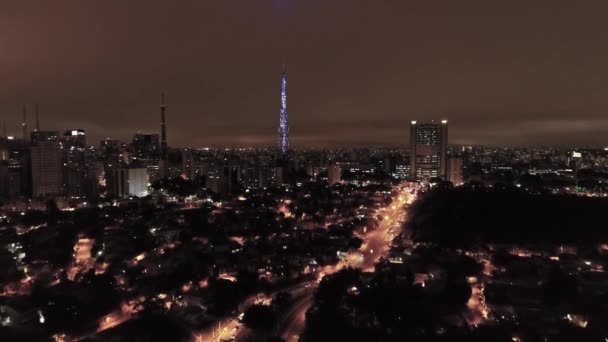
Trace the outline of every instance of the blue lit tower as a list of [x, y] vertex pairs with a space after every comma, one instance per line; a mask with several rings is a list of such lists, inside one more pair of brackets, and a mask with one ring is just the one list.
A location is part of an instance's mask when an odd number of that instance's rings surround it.
[[281, 105], [279, 125], [278, 132], [278, 140], [279, 148], [282, 154], [286, 154], [289, 148], [289, 130], [288, 123], [287, 100], [287, 76], [285, 71], [285, 67], [283, 66], [282, 74], [281, 89]]

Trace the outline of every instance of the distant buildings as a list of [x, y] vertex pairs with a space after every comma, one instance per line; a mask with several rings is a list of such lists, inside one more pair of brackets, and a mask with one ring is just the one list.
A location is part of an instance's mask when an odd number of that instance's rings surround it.
[[182, 150], [182, 177], [186, 179], [194, 179], [200, 175], [200, 170], [198, 169], [194, 159], [194, 155], [192, 149], [187, 148]]
[[58, 131], [46, 131], [36, 130], [30, 133], [30, 139], [31, 143], [43, 142], [46, 141], [52, 141], [59, 142], [61, 139]]
[[335, 164], [333, 164], [328, 167], [328, 182], [330, 186], [332, 186], [341, 182], [341, 167]]
[[410, 166], [411, 165], [402, 163], [400, 164], [396, 164], [395, 167], [395, 171], [393, 175], [395, 178], [400, 179], [405, 179], [409, 177], [410, 175]]
[[460, 157], [449, 157], [448, 172], [448, 180], [455, 185], [462, 184], [464, 182], [463, 171], [463, 159]]
[[447, 178], [447, 155], [448, 125], [447, 120], [443, 120], [439, 123], [420, 123], [416, 121], [411, 121], [410, 128], [410, 176], [418, 180], [425, 180], [438, 177], [445, 179]]

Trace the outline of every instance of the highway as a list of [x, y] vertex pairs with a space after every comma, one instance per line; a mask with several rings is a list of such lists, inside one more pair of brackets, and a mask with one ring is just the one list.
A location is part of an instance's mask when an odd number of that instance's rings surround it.
[[[197, 342], [228, 341], [232, 339], [239, 341], [245, 338], [250, 332], [240, 321], [238, 316], [223, 319], [215, 323], [215, 325], [209, 329], [206, 329], [195, 334], [193, 340]], [[300, 298], [308, 296], [312, 292], [317, 281], [305, 281], [288, 287], [276, 290], [269, 294], [260, 293], [250, 296], [239, 305], [237, 312], [242, 313], [252, 304], [270, 304], [272, 298], [282, 291], [289, 292], [295, 298]]]

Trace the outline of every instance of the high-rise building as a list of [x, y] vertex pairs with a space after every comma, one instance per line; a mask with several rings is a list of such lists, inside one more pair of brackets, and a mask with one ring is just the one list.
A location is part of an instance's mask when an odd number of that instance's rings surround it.
[[26, 181], [25, 177], [26, 171], [22, 170], [25, 168], [20, 164], [10, 160], [8, 168], [8, 199], [16, 199], [24, 195], [29, 195], [29, 186], [30, 182]]
[[58, 131], [49, 131], [35, 130], [30, 133], [30, 139], [32, 143], [45, 142], [59, 142], [60, 140], [60, 136]]
[[161, 153], [160, 151], [159, 138], [159, 134], [143, 134], [139, 133], [134, 135], [132, 142], [132, 146], [133, 160], [139, 162], [142, 166], [146, 166], [152, 164], [156, 164], [159, 159]]
[[0, 144], [0, 161], [8, 161], [9, 157], [9, 151], [8, 146]]
[[448, 170], [449, 175], [448, 180], [455, 185], [462, 184], [464, 182], [463, 175], [463, 159], [459, 157], [449, 157], [449, 161]]
[[30, 144], [27, 140], [21, 139], [7, 138], [4, 142], [4, 146], [8, 151], [9, 173], [9, 190], [11, 199], [15, 199], [21, 197], [30, 197], [32, 193], [31, 180], [31, 148]]
[[0, 160], [0, 199], [8, 199], [9, 197], [9, 168], [8, 161], [6, 160]]
[[107, 189], [109, 193], [113, 196], [118, 197], [124, 197], [128, 195], [128, 169], [120, 167], [106, 171], [107, 183]]
[[281, 84], [281, 106], [279, 123], [278, 134], [278, 145], [279, 149], [282, 154], [286, 154], [289, 148], [289, 128], [288, 123], [287, 100], [287, 77], [284, 66], [283, 68]]
[[408, 164], [397, 164], [395, 167], [395, 171], [393, 174], [394, 177], [398, 179], [405, 179], [409, 177], [410, 175], [410, 165]]
[[56, 141], [40, 141], [31, 146], [31, 153], [32, 197], [43, 197], [57, 195], [61, 194], [63, 190], [63, 150], [60, 142]]
[[144, 197], [148, 195], [148, 185], [149, 181], [148, 172], [146, 168], [129, 168], [128, 171], [128, 194], [140, 197]]
[[194, 179], [200, 175], [200, 170], [198, 169], [194, 159], [194, 154], [192, 149], [188, 148], [182, 150], [182, 177], [189, 179]]
[[65, 168], [65, 191], [68, 197], [73, 198], [81, 198], [85, 196], [85, 182], [86, 170], [84, 166], [76, 164], [68, 164]]
[[271, 180], [270, 184], [275, 187], [280, 187], [287, 183], [287, 168], [283, 166], [275, 166], [271, 171]]
[[[86, 166], [88, 161], [88, 152], [86, 149], [86, 135], [84, 130], [80, 129], [72, 129], [70, 130], [66, 130], [63, 135], [62, 142], [64, 147], [65, 155], [64, 161], [66, 166], [68, 167], [81, 169], [82, 174], [84, 175]], [[67, 177], [67, 169], [66, 172], [66, 187], [68, 182]], [[68, 188], [68, 194], [70, 194], [69, 187]]]
[[330, 186], [332, 186], [336, 184], [341, 182], [341, 167], [335, 164], [333, 164], [328, 167], [328, 182]]
[[88, 163], [85, 176], [84, 183], [84, 194], [87, 199], [95, 199], [99, 197], [100, 191], [100, 186], [103, 182], [104, 178], [104, 171], [103, 162], [97, 161], [93, 161]]
[[64, 132], [63, 139], [65, 143], [65, 147], [68, 148], [74, 147], [79, 148], [86, 148], [86, 135], [85, 130], [81, 129], [69, 129]]
[[447, 179], [447, 155], [448, 125], [447, 120], [443, 120], [439, 123], [419, 123], [416, 121], [411, 121], [410, 130], [410, 176], [418, 180], [427, 180], [431, 178], [439, 177]]
[[109, 180], [108, 189], [111, 194], [117, 197], [133, 196], [144, 197], [148, 195], [148, 173], [146, 168], [117, 168], [112, 170], [112, 173], [108, 180]]

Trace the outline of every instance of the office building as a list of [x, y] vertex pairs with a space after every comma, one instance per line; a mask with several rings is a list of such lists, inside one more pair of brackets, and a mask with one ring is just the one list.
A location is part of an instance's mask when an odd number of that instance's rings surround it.
[[420, 180], [428, 180], [432, 178], [447, 178], [447, 155], [448, 125], [447, 120], [443, 120], [439, 123], [420, 123], [416, 121], [412, 121], [410, 127], [410, 177]]
[[31, 174], [32, 194], [33, 198], [60, 195], [63, 191], [63, 150], [60, 142], [56, 141], [40, 141], [31, 146]]
[[111, 171], [111, 175], [108, 180], [108, 190], [113, 196], [120, 197], [133, 196], [144, 197], [148, 195], [148, 182], [149, 184], [148, 172], [146, 168], [116, 168]]
[[144, 197], [148, 195], [148, 187], [149, 181], [148, 172], [146, 168], [128, 168], [128, 193], [133, 196]]

